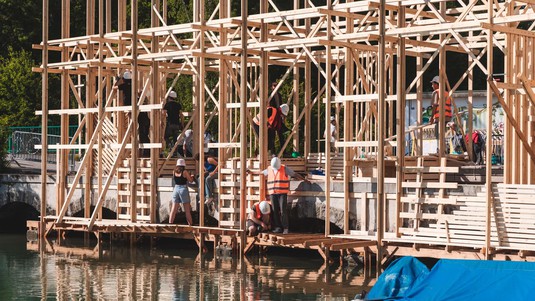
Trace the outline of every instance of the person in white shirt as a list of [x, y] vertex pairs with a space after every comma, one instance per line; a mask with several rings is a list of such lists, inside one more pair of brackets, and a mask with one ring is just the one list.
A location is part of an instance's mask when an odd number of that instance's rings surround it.
[[[336, 121], [334, 116], [331, 116], [330, 119], [330, 130], [331, 134], [330, 143], [331, 151], [335, 153], [336, 154], [338, 154], [338, 150], [335, 146], [337, 132]], [[327, 130], [325, 130], [324, 134], [324, 138], [327, 138]]]

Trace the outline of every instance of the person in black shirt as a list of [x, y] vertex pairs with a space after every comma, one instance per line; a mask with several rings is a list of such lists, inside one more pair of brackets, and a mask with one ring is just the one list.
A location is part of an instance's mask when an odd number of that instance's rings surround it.
[[[269, 106], [276, 108], [277, 108], [283, 103], [282, 100], [281, 94], [277, 91], [271, 99], [269, 103]], [[273, 82], [271, 87], [271, 91], [273, 91], [269, 94], [271, 95], [277, 86], [277, 82]]]
[[132, 93], [132, 89], [131, 74], [129, 71], [125, 71], [122, 76], [116, 83], [118, 88], [123, 94], [123, 101], [121, 105], [124, 106], [131, 106]]
[[[138, 117], [138, 128], [139, 142], [142, 143], [150, 143], [149, 133], [150, 125], [150, 120], [148, 114], [148, 112], [139, 112]], [[150, 155], [150, 149], [146, 148], [142, 148], [141, 150], [140, 148], [140, 153], [141, 157], [149, 157]]]
[[181, 104], [176, 101], [177, 95], [175, 91], [171, 91], [168, 96], [168, 100], [163, 108], [163, 119], [166, 120], [166, 125], [164, 133], [164, 138], [168, 147], [168, 148], [172, 148], [176, 139], [183, 127], [183, 117], [181, 113]]

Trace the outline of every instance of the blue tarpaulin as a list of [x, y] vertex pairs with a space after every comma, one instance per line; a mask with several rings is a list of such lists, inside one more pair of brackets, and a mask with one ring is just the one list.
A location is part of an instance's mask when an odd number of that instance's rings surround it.
[[[366, 300], [400, 300], [451, 301], [464, 300], [477, 301], [500, 300], [535, 300], [535, 263], [528, 262], [495, 261], [473, 260], [452, 260], [442, 259], [437, 262], [430, 272], [421, 272], [415, 280], [413, 268], [419, 266], [412, 260], [398, 261], [392, 264], [381, 276], [368, 295]], [[402, 272], [395, 277], [414, 280], [407, 288], [403, 280], [396, 283], [403, 283], [399, 288], [392, 290], [393, 294], [384, 294], [382, 299], [374, 298], [381, 296], [377, 292], [385, 291], [386, 284], [394, 282], [390, 279], [393, 274], [388, 274], [383, 277], [389, 270]], [[407, 271], [407, 275], [403, 274]]]

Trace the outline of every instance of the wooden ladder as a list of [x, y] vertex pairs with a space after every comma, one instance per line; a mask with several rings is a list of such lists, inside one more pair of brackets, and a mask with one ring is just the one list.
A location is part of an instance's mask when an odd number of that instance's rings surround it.
[[[240, 224], [240, 173], [241, 163], [238, 158], [231, 158], [225, 162], [224, 168], [221, 168], [221, 178], [219, 182], [219, 195], [218, 206], [219, 210], [217, 218], [218, 218], [220, 227], [239, 228]], [[246, 208], [250, 208], [254, 203], [260, 200], [259, 191], [260, 183], [259, 181], [261, 176], [250, 174], [246, 176], [246, 187], [247, 201]], [[248, 160], [247, 164], [247, 168], [258, 170], [259, 161]]]
[[[151, 222], [151, 197], [153, 194], [151, 190], [151, 164], [150, 159], [140, 159], [136, 170], [137, 178], [136, 216], [136, 220], [142, 222]], [[130, 175], [131, 171], [130, 164], [130, 160], [125, 159], [123, 163], [122, 167], [118, 168], [117, 180], [118, 188], [118, 219], [125, 220], [131, 220], [131, 201], [130, 184]]]

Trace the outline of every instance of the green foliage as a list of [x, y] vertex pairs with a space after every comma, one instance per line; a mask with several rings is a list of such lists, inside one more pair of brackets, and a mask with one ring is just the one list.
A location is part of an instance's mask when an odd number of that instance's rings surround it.
[[31, 44], [36, 43], [40, 40], [41, 32], [41, 5], [36, 5], [35, 1], [24, 1], [0, 0], [0, 28], [0, 56], [4, 57], [8, 56], [9, 48], [16, 49], [31, 49]]
[[41, 99], [41, 86], [39, 74], [33, 73], [31, 69], [34, 63], [29, 52], [23, 51], [16, 51], [10, 50], [7, 57], [0, 59], [0, 125], [9, 126], [24, 126], [35, 125], [39, 123], [39, 118], [34, 114]]
[[4, 170], [6, 169], [8, 164], [7, 159], [7, 155], [8, 137], [8, 133], [7, 128], [1, 125], [0, 126], [0, 170]]

